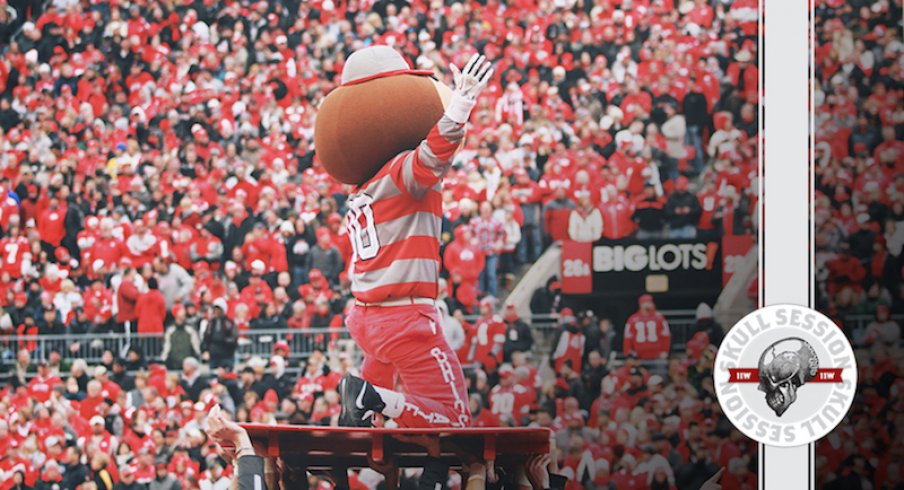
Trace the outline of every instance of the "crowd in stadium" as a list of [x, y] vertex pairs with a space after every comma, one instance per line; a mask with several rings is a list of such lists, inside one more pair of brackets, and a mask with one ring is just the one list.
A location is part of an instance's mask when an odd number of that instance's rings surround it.
[[[466, 61], [475, 46], [495, 64], [495, 79], [472, 115], [468, 138], [443, 186], [445, 304], [461, 326], [460, 357], [481, 367], [469, 373], [475, 424], [544, 425], [556, 429], [560, 464], [574, 488], [695, 488], [722, 466], [724, 488], [754, 488], [754, 448], [721, 418], [710, 377], [714, 344], [721, 332], [707, 307], [698, 308], [698, 332], [685, 353], [672, 353], [661, 372], [647, 370], [641, 361], [669, 353], [668, 325], [644, 297], [637, 314], [651, 318], [658, 332], [625, 329], [589, 312], [571, 312], [554, 282], [540, 296], [540, 310], [561, 315], [552, 362], [555, 378], [540, 382], [541, 360], [530, 355], [531, 327], [497, 299], [510, 289], [519, 265], [532, 263], [552, 240], [635, 237], [639, 240], [743, 233], [753, 229], [756, 203], [757, 3], [750, 0], [521, 2], [361, 1], [96, 2], [0, 0], [0, 304], [4, 381], [0, 391], [0, 489], [226, 488], [231, 467], [216, 456], [203, 432], [207, 410], [218, 403], [239, 421], [334, 424], [339, 410], [336, 382], [350, 360], [331, 355], [334, 338], [324, 338], [296, 376], [287, 374], [288, 347], [278, 342], [271, 357], [237, 358], [235, 350], [244, 332], [258, 329], [339, 327], [349, 298], [345, 268], [350, 252], [342, 218], [348, 189], [333, 182], [319, 166], [311, 141], [318, 102], [336, 85], [345, 57], [370, 42], [393, 45], [414, 65], [448, 80], [446, 65]], [[70, 344], [42, 352], [20, 336], [67, 333], [101, 335], [121, 331], [166, 335], [162, 352], [150, 352], [136, 341], [129, 352], [103, 352], [101, 365], [90, 365], [69, 355]], [[628, 360], [616, 370], [607, 368], [608, 353], [628, 347]], [[364, 471], [354, 485], [374, 488]]]
[[[904, 469], [899, 461], [904, 449], [901, 435], [904, 431], [904, 385], [901, 381], [904, 353], [901, 343], [901, 316], [904, 312], [904, 284], [902, 280], [904, 233], [904, 108], [902, 104], [904, 73], [901, 24], [891, 20], [902, 18], [901, 2], [878, 1], [843, 2], [828, 0], [815, 2], [817, 44], [815, 48], [816, 195], [815, 214], [819, 309], [832, 316], [854, 342], [860, 369], [859, 391], [848, 420], [817, 446], [817, 474], [824, 488], [899, 488], [904, 480]], [[844, 321], [852, 315], [862, 315], [870, 319], [860, 323]]]

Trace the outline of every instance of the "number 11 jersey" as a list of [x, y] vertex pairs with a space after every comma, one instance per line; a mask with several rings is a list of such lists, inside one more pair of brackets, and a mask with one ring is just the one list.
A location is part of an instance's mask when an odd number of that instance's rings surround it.
[[441, 219], [442, 215], [441, 181], [449, 169], [453, 157], [465, 136], [465, 125], [454, 122], [444, 115], [416, 149], [401, 153], [381, 168], [378, 173], [349, 196], [347, 203], [346, 225], [352, 250], [349, 272], [353, 295], [360, 301], [375, 302], [412, 297], [435, 299], [437, 295], [440, 264]]

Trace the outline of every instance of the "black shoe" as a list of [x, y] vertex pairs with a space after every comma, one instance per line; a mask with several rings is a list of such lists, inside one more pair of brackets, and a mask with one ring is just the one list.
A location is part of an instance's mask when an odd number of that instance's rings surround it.
[[379, 413], [385, 408], [385, 404], [378, 393], [371, 384], [360, 378], [347, 373], [341, 379], [339, 387], [341, 398], [341, 410], [339, 418], [339, 425], [350, 427], [372, 427], [371, 419], [374, 414]]
[[450, 465], [437, 458], [428, 457], [424, 465], [423, 472], [418, 479], [418, 490], [434, 490], [447, 488], [446, 484], [448, 480]]

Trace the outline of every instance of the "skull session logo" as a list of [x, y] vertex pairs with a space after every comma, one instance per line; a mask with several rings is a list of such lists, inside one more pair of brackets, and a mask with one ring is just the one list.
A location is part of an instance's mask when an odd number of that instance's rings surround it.
[[792, 338], [776, 342], [764, 351], [760, 358], [758, 370], [760, 391], [765, 392], [767, 404], [775, 413], [780, 418], [784, 413], [797, 398], [797, 389], [810, 380], [814, 378], [818, 370], [819, 360], [812, 346], [806, 341], [796, 338]]
[[854, 353], [842, 330], [825, 316], [811, 309], [794, 305], [775, 305], [755, 311], [739, 321], [727, 334], [718, 351], [714, 373], [716, 392], [724, 413], [742, 433], [761, 443], [777, 446], [795, 446], [810, 443], [824, 436], [838, 424], [847, 412], [853, 400], [857, 377]]

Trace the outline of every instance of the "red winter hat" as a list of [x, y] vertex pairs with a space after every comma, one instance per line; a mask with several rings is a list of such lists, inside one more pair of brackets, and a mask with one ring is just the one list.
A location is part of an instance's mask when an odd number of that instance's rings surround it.
[[55, 251], [54, 255], [59, 262], [66, 264], [70, 261], [70, 255], [67, 249], [63, 247], [58, 247]]
[[266, 402], [274, 403], [278, 403], [279, 402], [279, 398], [276, 392], [272, 389], [268, 389], [265, 393], [263, 400]]
[[504, 320], [509, 321], [516, 321], [519, 317], [516, 310], [515, 305], [511, 303], [507, 303], [505, 307], [504, 314]]
[[652, 295], [648, 294], [642, 294], [638, 299], [638, 305], [642, 305], [647, 302], [652, 303], [654, 302]]
[[177, 316], [180, 313], [185, 311], [185, 307], [180, 303], [175, 303], [172, 308], [172, 312], [173, 316]]

